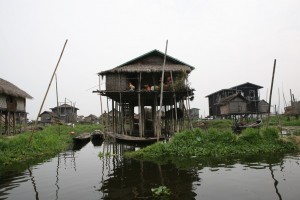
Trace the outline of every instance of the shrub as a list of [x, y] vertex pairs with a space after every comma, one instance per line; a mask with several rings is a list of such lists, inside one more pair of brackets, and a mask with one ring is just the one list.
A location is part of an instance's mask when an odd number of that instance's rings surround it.
[[261, 131], [263, 138], [269, 140], [275, 140], [279, 139], [279, 131], [278, 129], [274, 127], [269, 127], [271, 128], [263, 128]]
[[243, 142], [241, 143], [247, 142], [251, 144], [254, 144], [259, 143], [262, 138], [259, 132], [259, 129], [247, 128], [247, 130], [246, 128], [238, 138], [239, 142]]

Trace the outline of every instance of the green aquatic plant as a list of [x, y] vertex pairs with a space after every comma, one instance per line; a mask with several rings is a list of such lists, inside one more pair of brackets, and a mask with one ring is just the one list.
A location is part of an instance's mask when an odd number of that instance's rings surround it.
[[182, 157], [190, 158], [205, 157], [220, 157], [231, 156], [251, 155], [265, 153], [278, 153], [289, 152], [297, 150], [297, 146], [293, 143], [279, 138], [277, 128], [270, 128], [268, 129], [247, 129], [239, 135], [237, 135], [228, 130], [224, 130], [222, 131], [214, 129], [205, 130], [195, 129], [194, 131], [188, 130], [178, 133], [167, 143], [156, 143], [134, 152], [126, 152], [124, 156], [139, 159], [147, 160], [157, 162], [170, 160], [175, 157], [179, 158]]
[[39, 131], [33, 133], [32, 141], [29, 144], [29, 139], [32, 132], [30, 131], [17, 135], [10, 137], [1, 136], [0, 141], [0, 165], [7, 165], [11, 164], [15, 162], [23, 162], [28, 160], [32, 160], [38, 158], [47, 158], [52, 156], [60, 152], [69, 148], [72, 143], [72, 137], [74, 136], [69, 133], [74, 131], [76, 135], [83, 132], [91, 132], [96, 129], [100, 129], [99, 125], [78, 125], [74, 128], [69, 126], [59, 125], [54, 126], [46, 126], [43, 130]]
[[156, 199], [169, 199], [171, 194], [171, 193], [170, 189], [165, 186], [160, 186], [156, 188], [153, 188], [151, 189], [153, 198]]

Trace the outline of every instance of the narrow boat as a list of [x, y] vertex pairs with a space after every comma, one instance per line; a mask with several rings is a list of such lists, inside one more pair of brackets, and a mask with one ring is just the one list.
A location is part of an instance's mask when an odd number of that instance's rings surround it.
[[235, 123], [235, 125], [233, 127], [233, 131], [237, 133], [239, 133], [243, 130], [247, 128], [257, 128], [261, 126], [262, 124], [262, 120], [259, 119], [254, 122], [255, 123], [246, 124], [239, 122], [241, 123]]
[[91, 135], [91, 133], [83, 133], [81, 134], [80, 134], [76, 136], [73, 137], [73, 141], [76, 142], [84, 142], [82, 143], [90, 141]]
[[99, 130], [96, 130], [92, 132], [91, 141], [92, 142], [94, 146], [101, 146], [103, 142], [104, 138], [104, 134], [103, 132]]
[[[157, 137], [140, 137], [125, 135], [118, 134], [110, 132], [105, 133], [110, 137], [115, 139], [116, 141], [121, 142], [127, 143], [144, 144], [151, 144], [157, 142]], [[164, 140], [166, 138], [162, 136], [158, 139], [160, 140]]]

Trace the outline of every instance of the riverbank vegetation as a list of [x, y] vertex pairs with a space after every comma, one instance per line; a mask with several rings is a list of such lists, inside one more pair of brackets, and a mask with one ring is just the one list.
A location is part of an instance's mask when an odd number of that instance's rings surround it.
[[[233, 119], [216, 119], [212, 120], [197, 120], [193, 121], [193, 127], [195, 127], [205, 129], [211, 128], [218, 129], [231, 129], [231, 128], [233, 124]], [[300, 128], [300, 118], [298, 117], [292, 116], [279, 115], [275, 116], [271, 116], [269, 120], [269, 125], [272, 126], [299, 126]], [[244, 119], [244, 121], [255, 122], [256, 119], [254, 117], [253, 119], [249, 118], [250, 119]], [[264, 124], [267, 120], [266, 117], [263, 117], [262, 120]]]
[[223, 130], [211, 129], [206, 130], [200, 129], [195, 129], [194, 131], [188, 130], [175, 134], [171, 141], [164, 143], [156, 143], [140, 150], [131, 152], [126, 152], [125, 157], [145, 160], [157, 162], [165, 162], [174, 158], [186, 158], [209, 157], [235, 157], [248, 155], [252, 155], [276, 153], [284, 153], [298, 151], [297, 145], [286, 138], [281, 138], [278, 133], [279, 133], [278, 128], [270, 128], [252, 129], [250, 128], [245, 130], [239, 135], [234, 134], [231, 130], [227, 129]]
[[95, 130], [100, 128], [99, 125], [77, 125], [74, 128], [69, 126], [63, 125], [57, 125], [55, 126], [46, 126], [43, 130], [34, 132], [31, 142], [29, 143], [30, 137], [33, 132], [29, 131], [18, 135], [12, 136], [0, 136], [0, 166], [5, 166], [17, 162], [22, 162], [35, 159], [36, 158], [49, 158], [54, 155], [60, 152], [69, 148], [72, 143], [72, 137], [77, 134], [85, 132], [91, 132]]

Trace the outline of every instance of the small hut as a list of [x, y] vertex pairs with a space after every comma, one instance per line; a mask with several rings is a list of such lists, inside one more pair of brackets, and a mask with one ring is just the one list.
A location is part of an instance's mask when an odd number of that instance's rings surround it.
[[[1, 78], [0, 79], [0, 133], [3, 135], [8, 135], [15, 134], [22, 131], [22, 127], [26, 125], [27, 121], [26, 104], [26, 98], [31, 99], [32, 99], [32, 97], [24, 91], [19, 88], [13, 84]], [[17, 123], [19, 125], [17, 130], [16, 126], [17, 128]]]
[[40, 119], [39, 123], [44, 124], [42, 125], [53, 124], [57, 122], [58, 122], [58, 117], [57, 113], [56, 113], [49, 111], [44, 111], [44, 112], [40, 114]]
[[[177, 118], [177, 111], [180, 110], [186, 111], [188, 107], [186, 103], [193, 95], [194, 90], [189, 87], [187, 79], [188, 74], [195, 68], [179, 60], [168, 55], [166, 57], [166, 62], [164, 70], [164, 78], [162, 75], [164, 58], [165, 54], [157, 50], [153, 50], [143, 55], [131, 60], [112, 69], [98, 73], [99, 77], [105, 77], [106, 83], [106, 89], [99, 91], [93, 91], [107, 97], [108, 101], [111, 100], [112, 119], [109, 131], [125, 135], [131, 135], [143, 137], [156, 136], [162, 131], [171, 132], [183, 128], [183, 119]], [[162, 111], [166, 112], [173, 109], [176, 113], [169, 118], [165, 118], [159, 127], [163, 127], [158, 131], [158, 122], [157, 111], [159, 110], [161, 85], [163, 85], [163, 90], [162, 103], [163, 107]], [[139, 120], [135, 119], [135, 109], [138, 113]], [[146, 110], [150, 111], [151, 116], [146, 115]]]
[[222, 100], [220, 103], [220, 109], [221, 115], [238, 115], [247, 113], [247, 99], [243, 97], [240, 93], [236, 93], [236, 94], [231, 95], [223, 99]]
[[[234, 95], [240, 94], [247, 102], [246, 107], [246, 109], [244, 113], [239, 112], [240, 114], [249, 115], [259, 115], [263, 114], [267, 112], [265, 109], [268, 107], [268, 103], [264, 100], [260, 100], [259, 95], [259, 89], [263, 88], [264, 87], [248, 82], [226, 89], [223, 89], [206, 96], [208, 98], [209, 110], [209, 115], [213, 117], [227, 116], [231, 116], [230, 114], [226, 115], [225, 113], [229, 113], [228, 107], [226, 111], [225, 110], [224, 103]], [[221, 111], [221, 106], [223, 107], [222, 110], [222, 114]]]
[[292, 94], [292, 90], [290, 90], [290, 94], [291, 102], [290, 106], [286, 106], [285, 108], [285, 112], [284, 114], [288, 116], [296, 116], [298, 118], [300, 114], [300, 101], [297, 101], [294, 96], [294, 94]]

